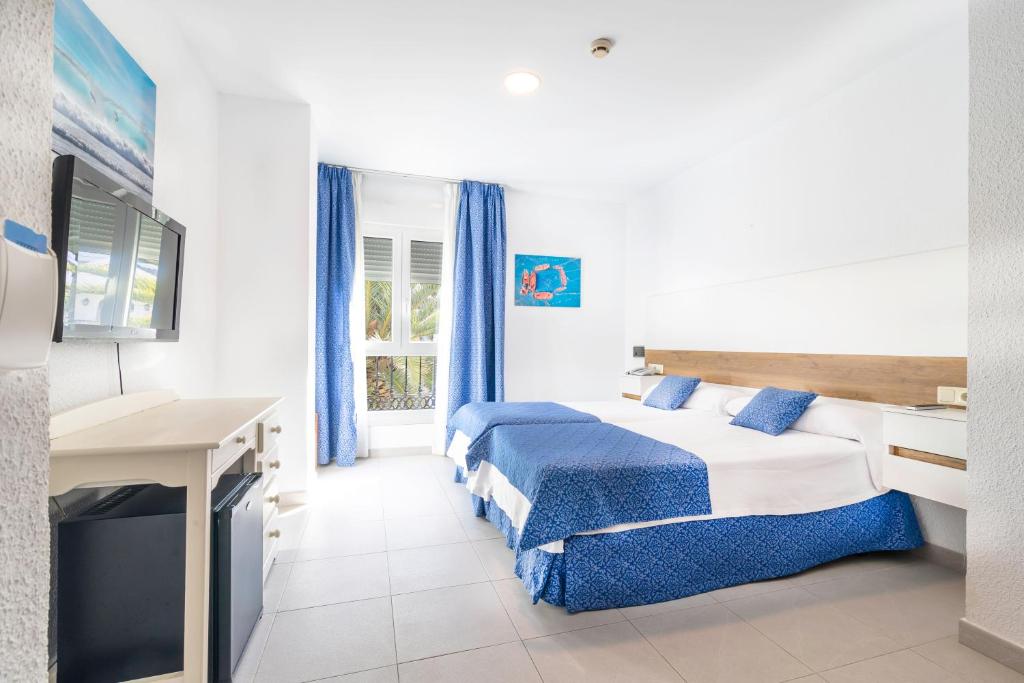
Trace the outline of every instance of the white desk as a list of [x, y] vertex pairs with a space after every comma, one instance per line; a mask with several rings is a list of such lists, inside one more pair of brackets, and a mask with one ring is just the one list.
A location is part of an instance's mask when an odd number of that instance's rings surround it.
[[[243, 471], [275, 470], [281, 463], [273, 459], [280, 427], [275, 414], [280, 398], [179, 399], [171, 392], [151, 392], [116, 397], [53, 417], [51, 424], [50, 495], [59, 495], [74, 488], [146, 483], [186, 488], [186, 533], [184, 667], [181, 677], [188, 683], [204, 683], [207, 679], [211, 493], [221, 474], [242, 458]], [[264, 564], [275, 545], [265, 539]]]

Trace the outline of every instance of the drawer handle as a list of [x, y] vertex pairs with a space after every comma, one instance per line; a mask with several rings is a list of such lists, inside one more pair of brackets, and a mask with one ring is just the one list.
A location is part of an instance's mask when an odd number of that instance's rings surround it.
[[236, 443], [242, 444], [246, 443], [246, 437], [243, 435], [236, 437], [235, 442], [236, 440]]
[[282, 433], [282, 426], [278, 425], [270, 429], [271, 433], [275, 433], [279, 434]]
[[281, 464], [279, 460], [276, 460], [269, 463], [268, 466], [271, 469], [279, 469]]
[[889, 450], [890, 455], [920, 462], [932, 465], [940, 466], [963, 471], [967, 471], [967, 464], [966, 460], [949, 456], [922, 451], [900, 446], [890, 445]]
[[279, 494], [276, 495], [267, 497], [267, 501], [274, 504], [278, 504], [280, 502], [280, 498]]
[[282, 535], [281, 534], [280, 530], [276, 529], [269, 532], [268, 533], [268, 537], [273, 538], [278, 538]]

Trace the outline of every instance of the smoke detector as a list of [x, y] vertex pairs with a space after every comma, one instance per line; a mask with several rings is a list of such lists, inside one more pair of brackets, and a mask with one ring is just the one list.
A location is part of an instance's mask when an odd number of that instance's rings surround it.
[[614, 43], [611, 39], [604, 37], [593, 40], [590, 47], [591, 54], [598, 59], [602, 59], [608, 55]]

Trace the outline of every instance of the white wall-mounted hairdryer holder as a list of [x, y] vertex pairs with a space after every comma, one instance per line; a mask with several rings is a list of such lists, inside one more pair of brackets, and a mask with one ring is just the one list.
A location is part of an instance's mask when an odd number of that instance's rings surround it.
[[41, 253], [24, 247], [6, 238], [0, 230], [0, 372], [41, 367], [47, 363], [53, 332], [57, 303], [57, 258], [51, 249]]

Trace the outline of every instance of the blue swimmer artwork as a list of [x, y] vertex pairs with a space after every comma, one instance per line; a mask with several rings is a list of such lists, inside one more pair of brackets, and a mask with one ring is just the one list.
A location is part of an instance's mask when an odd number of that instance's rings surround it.
[[581, 258], [515, 254], [515, 275], [516, 279], [515, 306], [581, 307]]

